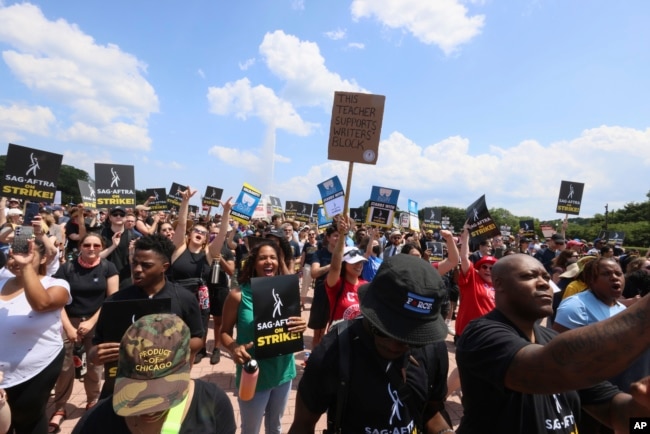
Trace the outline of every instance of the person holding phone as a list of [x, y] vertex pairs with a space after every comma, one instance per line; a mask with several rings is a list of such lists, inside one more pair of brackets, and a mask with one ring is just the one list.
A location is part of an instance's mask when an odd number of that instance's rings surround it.
[[46, 407], [50, 392], [61, 369], [64, 358], [63, 341], [61, 335], [61, 309], [71, 301], [69, 284], [64, 280], [51, 277], [45, 275], [45, 246], [41, 240], [19, 238], [8, 258], [7, 269], [13, 276], [0, 278], [0, 309], [6, 313], [0, 316], [1, 345], [0, 349], [0, 369], [4, 374], [0, 387], [5, 389], [10, 407], [13, 427], [16, 432], [47, 432]]

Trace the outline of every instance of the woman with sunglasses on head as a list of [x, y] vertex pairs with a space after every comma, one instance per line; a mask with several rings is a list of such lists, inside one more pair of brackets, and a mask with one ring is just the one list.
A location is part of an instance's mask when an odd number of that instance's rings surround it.
[[334, 324], [343, 320], [351, 320], [360, 314], [359, 299], [357, 291], [360, 285], [368, 283], [360, 278], [366, 259], [363, 252], [358, 247], [350, 246], [346, 247], [346, 236], [352, 224], [349, 216], [342, 216], [338, 219], [337, 228], [339, 235], [332, 256], [332, 261], [325, 282], [325, 287], [330, 305], [329, 319], [328, 323], [330, 327]]
[[0, 354], [0, 369], [4, 375], [0, 388], [5, 390], [10, 408], [13, 427], [16, 433], [45, 433], [47, 429], [46, 407], [50, 392], [61, 370], [64, 358], [63, 341], [61, 335], [61, 309], [71, 301], [69, 285], [66, 281], [45, 275], [46, 262], [44, 245], [40, 240], [27, 240], [27, 247], [25, 253], [17, 253], [18, 247], [14, 245], [7, 262], [6, 270], [11, 273], [12, 277], [3, 276], [0, 280], [0, 322], [1, 339]]
[[[209, 243], [209, 232], [206, 226], [199, 224], [191, 225], [188, 231], [189, 200], [195, 195], [197, 191], [188, 186], [186, 190], [181, 192], [182, 199], [179, 211], [177, 224], [172, 240], [175, 246], [167, 277], [196, 294], [200, 306], [204, 332], [203, 338], [204, 346], [195, 356], [194, 363], [198, 363], [208, 354], [205, 346], [210, 313], [208, 283], [211, 279], [211, 269], [212, 257], [219, 261], [222, 269], [230, 266], [223, 260], [221, 252], [228, 230], [229, 215], [232, 208], [231, 198], [221, 204], [224, 209], [219, 234]], [[214, 351], [221, 351], [216, 345]]]
[[[231, 290], [224, 304], [221, 332], [222, 345], [231, 353], [233, 361], [237, 364], [236, 386], [239, 387], [243, 364], [255, 357], [253, 344], [254, 336], [253, 299], [251, 285], [251, 278], [273, 277], [281, 274], [280, 260], [281, 254], [279, 244], [272, 240], [264, 239], [253, 247], [238, 276], [240, 288]], [[282, 417], [289, 397], [292, 381], [296, 376], [295, 360], [293, 353], [258, 360], [259, 372], [254, 396], [251, 400], [245, 401], [238, 399], [241, 416], [241, 434], [258, 434], [261, 430], [263, 418], [266, 434], [280, 434]], [[306, 323], [300, 316], [288, 318], [287, 332], [302, 333], [306, 328]], [[236, 338], [233, 331], [237, 328]]]
[[[72, 303], [66, 306], [61, 315], [65, 353], [64, 364], [56, 383], [54, 399], [54, 412], [50, 420], [48, 432], [55, 433], [59, 431], [60, 424], [66, 417], [65, 406], [72, 393], [75, 376], [75, 367], [73, 361], [73, 349], [82, 345], [87, 353], [92, 346], [95, 326], [104, 300], [118, 290], [119, 282], [118, 273], [114, 264], [99, 256], [104, 247], [102, 238], [97, 233], [88, 233], [79, 240], [79, 255], [75, 260], [67, 262], [58, 269], [54, 277], [66, 280], [70, 285]], [[87, 399], [86, 409], [92, 408], [99, 398], [102, 367], [93, 364], [88, 359], [86, 373], [82, 376]]]

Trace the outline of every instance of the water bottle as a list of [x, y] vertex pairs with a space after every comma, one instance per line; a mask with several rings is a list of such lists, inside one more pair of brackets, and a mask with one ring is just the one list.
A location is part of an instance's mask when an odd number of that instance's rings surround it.
[[207, 310], [210, 308], [209, 291], [207, 286], [203, 280], [202, 279], [197, 291], [198, 292], [199, 306], [201, 310]]
[[73, 362], [75, 369], [75, 379], [81, 379], [85, 375], [87, 371], [87, 367], [86, 352], [83, 343], [74, 345], [73, 354]]
[[216, 285], [219, 281], [220, 268], [220, 264], [218, 259], [214, 259], [212, 264], [211, 271], [211, 283]]
[[243, 365], [241, 374], [239, 390], [239, 398], [243, 401], [251, 400], [255, 394], [256, 385], [259, 373], [259, 367], [257, 362], [255, 359], [251, 359]]

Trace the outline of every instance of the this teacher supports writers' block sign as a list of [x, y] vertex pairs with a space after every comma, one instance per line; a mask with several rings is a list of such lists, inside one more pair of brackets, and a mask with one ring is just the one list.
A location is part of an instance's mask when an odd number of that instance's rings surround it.
[[362, 163], [367, 164], [376, 164], [384, 110], [385, 96], [369, 94], [345, 92], [335, 92], [333, 106], [328, 149], [328, 159]]

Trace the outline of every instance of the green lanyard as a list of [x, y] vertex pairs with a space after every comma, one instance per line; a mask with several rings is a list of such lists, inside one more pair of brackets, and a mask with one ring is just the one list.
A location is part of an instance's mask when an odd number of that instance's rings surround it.
[[189, 396], [189, 392], [182, 402], [171, 408], [170, 409], [161, 430], [161, 434], [179, 434], [182, 423], [183, 414], [187, 400]]

